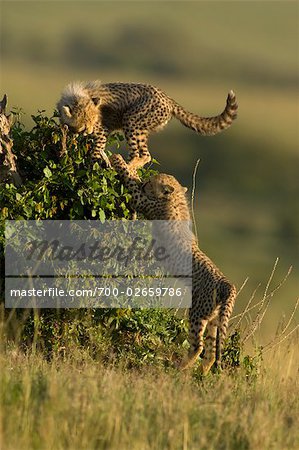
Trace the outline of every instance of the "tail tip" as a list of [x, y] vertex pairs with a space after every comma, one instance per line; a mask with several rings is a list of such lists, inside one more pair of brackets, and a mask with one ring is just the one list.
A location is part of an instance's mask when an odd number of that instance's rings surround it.
[[228, 107], [231, 113], [231, 116], [234, 120], [237, 116], [238, 105], [237, 102], [235, 92], [232, 90], [230, 90], [228, 94], [227, 101], [227, 109]]
[[235, 92], [232, 90], [230, 90], [228, 94], [228, 98], [231, 99], [235, 99], [236, 97]]

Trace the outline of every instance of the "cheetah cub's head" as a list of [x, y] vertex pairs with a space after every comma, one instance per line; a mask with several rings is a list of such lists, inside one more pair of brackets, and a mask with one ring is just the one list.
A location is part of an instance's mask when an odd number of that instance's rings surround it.
[[176, 178], [170, 175], [164, 174], [159, 174], [150, 178], [150, 180], [143, 185], [142, 189], [148, 198], [153, 199], [164, 199], [168, 201], [177, 197], [178, 196], [185, 196], [187, 188], [182, 186], [176, 179]]
[[79, 133], [90, 134], [94, 132], [94, 128], [99, 116], [99, 106], [100, 102], [98, 98], [91, 98], [87, 91], [81, 83], [71, 83], [65, 88], [59, 101], [57, 104], [61, 124], [67, 125], [72, 132]]

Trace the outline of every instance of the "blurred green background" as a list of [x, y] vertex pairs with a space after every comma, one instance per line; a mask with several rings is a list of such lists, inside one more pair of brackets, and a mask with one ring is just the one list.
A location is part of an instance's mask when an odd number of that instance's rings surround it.
[[65, 84], [73, 80], [132, 81], [154, 83], [190, 111], [205, 116], [217, 114], [223, 110], [228, 90], [234, 89], [239, 103], [239, 118], [229, 130], [214, 137], [200, 137], [174, 120], [162, 132], [150, 137], [151, 154], [160, 161], [162, 171], [172, 173], [191, 190], [193, 169], [197, 159], [201, 158], [197, 177], [196, 216], [201, 247], [239, 288], [245, 278], [250, 279], [237, 300], [236, 312], [243, 308], [255, 287], [261, 283], [255, 300], [260, 300], [276, 258], [280, 258], [272, 286], [278, 283], [290, 266], [294, 266], [292, 273], [282, 288], [276, 293], [264, 322], [262, 334], [274, 333], [279, 320], [292, 309], [299, 294], [298, 277], [299, 212], [298, 163], [298, 65], [298, 2], [262, 2], [126, 1], [94, 2], [70, 1], [1, 1], [1, 67], [0, 94], [8, 93], [9, 107], [21, 107], [26, 114], [23, 119], [27, 127], [33, 126], [30, 115], [44, 109], [51, 114]]

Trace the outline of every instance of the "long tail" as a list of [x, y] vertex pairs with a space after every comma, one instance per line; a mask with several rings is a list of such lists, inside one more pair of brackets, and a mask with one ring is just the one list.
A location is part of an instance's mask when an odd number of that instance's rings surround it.
[[230, 91], [227, 98], [226, 106], [223, 112], [219, 115], [214, 117], [206, 118], [201, 117], [195, 114], [191, 113], [187, 111], [181, 106], [175, 103], [174, 107], [173, 114], [181, 123], [187, 127], [192, 129], [202, 135], [210, 136], [218, 133], [230, 127], [234, 119], [236, 119], [238, 106], [236, 101], [236, 97], [233, 91]]

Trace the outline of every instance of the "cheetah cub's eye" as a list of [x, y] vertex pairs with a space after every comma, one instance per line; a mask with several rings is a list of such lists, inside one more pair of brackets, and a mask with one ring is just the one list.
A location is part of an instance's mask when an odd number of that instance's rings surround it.
[[71, 117], [72, 115], [72, 111], [70, 107], [71, 106], [65, 105], [63, 107], [64, 114], [65, 112], [66, 117]]
[[173, 187], [169, 185], [164, 185], [163, 188], [163, 193], [166, 195], [168, 195], [174, 192], [174, 187]]

